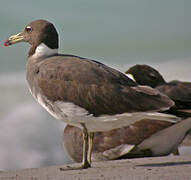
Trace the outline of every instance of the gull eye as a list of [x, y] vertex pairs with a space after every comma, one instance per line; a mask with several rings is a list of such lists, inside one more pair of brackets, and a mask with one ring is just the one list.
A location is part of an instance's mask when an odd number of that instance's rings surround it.
[[31, 32], [32, 30], [33, 29], [29, 26], [28, 26], [25, 28], [26, 32]]
[[156, 73], [149, 73], [149, 75], [152, 79], [156, 79], [157, 78], [155, 74]]

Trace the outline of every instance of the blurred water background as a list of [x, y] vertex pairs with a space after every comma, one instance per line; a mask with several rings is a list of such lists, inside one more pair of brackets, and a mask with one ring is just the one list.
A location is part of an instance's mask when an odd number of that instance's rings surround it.
[[[0, 52], [0, 170], [46, 166], [62, 164], [70, 162], [65, 153], [62, 146], [62, 135], [64, 124], [55, 120], [39, 105], [34, 100], [31, 96], [27, 88], [25, 77], [25, 72], [26, 56], [29, 48], [29, 44], [14, 45], [3, 49], [2, 45], [3, 41], [11, 35], [20, 32], [24, 26], [33, 20], [40, 19], [46, 19], [54, 23], [59, 33], [60, 43], [60, 52], [65, 53], [69, 53], [97, 60], [122, 71], [126, 71], [129, 67], [138, 63], [151, 65], [160, 71], [164, 76], [166, 80], [176, 79], [190, 81], [191, 75], [191, 1], [187, 0], [162, 0], [158, 1], [148, 0], [78, 0], [36, 1], [21, 0], [17, 1], [2, 1], [0, 8], [0, 41], [1, 45]], [[181, 153], [190, 153], [184, 147]]]

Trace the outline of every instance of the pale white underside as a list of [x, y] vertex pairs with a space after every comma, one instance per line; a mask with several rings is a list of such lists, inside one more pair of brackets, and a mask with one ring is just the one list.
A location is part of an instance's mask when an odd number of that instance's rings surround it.
[[103, 152], [103, 156], [107, 157], [108, 160], [113, 160], [126, 154], [132, 150], [135, 146], [135, 145], [122, 144], [114, 148], [112, 148]]
[[136, 81], [133, 75], [129, 73], [125, 74], [126, 76], [135, 82], [136, 82]]
[[37, 58], [50, 56], [58, 53], [58, 49], [52, 49], [48, 47], [43, 43], [42, 43], [38, 46], [37, 47], [34, 54], [33, 53], [32, 58]]
[[154, 156], [167, 155], [175, 150], [176, 150], [179, 145], [183, 140], [185, 136], [185, 134], [190, 128], [191, 130], [191, 118], [189, 118], [187, 119], [182, 121], [176, 124], [158, 132], [153, 135], [145, 140], [140, 144], [138, 146], [139, 149], [143, 150], [150, 149], [152, 152]]
[[84, 109], [72, 103], [68, 102], [58, 101], [54, 102], [50, 102], [46, 97], [41, 95], [42, 94], [38, 94], [37, 97], [35, 97], [38, 102], [53, 116], [57, 119], [62, 120], [67, 123], [74, 126], [81, 128], [82, 128], [81, 123], [85, 124], [89, 132], [104, 131], [106, 131], [119, 128], [126, 126], [127, 126], [143, 119], [145, 119], [160, 120], [173, 122], [178, 120], [175, 116], [163, 114], [162, 113], [142, 112], [130, 113], [126, 113], [114, 115], [103, 115], [98, 117], [94, 117], [94, 116], [90, 114]]
[[135, 146], [135, 145], [122, 144], [120, 145], [115, 147], [107, 150], [103, 152], [100, 152], [92, 153], [92, 161], [99, 161], [114, 160], [130, 152]]

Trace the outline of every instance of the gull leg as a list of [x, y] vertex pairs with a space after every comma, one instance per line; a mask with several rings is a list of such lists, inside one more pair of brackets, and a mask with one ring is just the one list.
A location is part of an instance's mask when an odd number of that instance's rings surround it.
[[92, 152], [93, 142], [94, 133], [92, 132], [91, 131], [88, 135], [88, 161], [91, 166], [91, 156]]
[[91, 161], [90, 163], [88, 162], [89, 148], [89, 135], [86, 127], [85, 124], [82, 124], [83, 128], [83, 153], [82, 168], [83, 168], [85, 169], [91, 167]]
[[[86, 127], [85, 124], [81, 123], [83, 124], [81, 124], [83, 128], [82, 133], [83, 131], [83, 154], [82, 165], [79, 167], [73, 167], [67, 166], [67, 168], [60, 168], [61, 171], [69, 170], [73, 170], [86, 169], [91, 167], [91, 156], [92, 144], [92, 140], [93, 136], [91, 134], [91, 136], [90, 138]], [[89, 140], [90, 142], [91, 145], [89, 145]], [[94, 133], [89, 133], [92, 134], [93, 134]], [[89, 149], [90, 147], [90, 151]]]

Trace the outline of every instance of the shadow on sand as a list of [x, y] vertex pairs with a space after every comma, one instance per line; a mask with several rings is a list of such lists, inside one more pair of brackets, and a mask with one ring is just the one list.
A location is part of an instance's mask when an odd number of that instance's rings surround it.
[[157, 163], [145, 164], [141, 165], [137, 165], [137, 167], [162, 167], [171, 166], [186, 165], [191, 165], [191, 161], [184, 161], [180, 162], [171, 162]]

